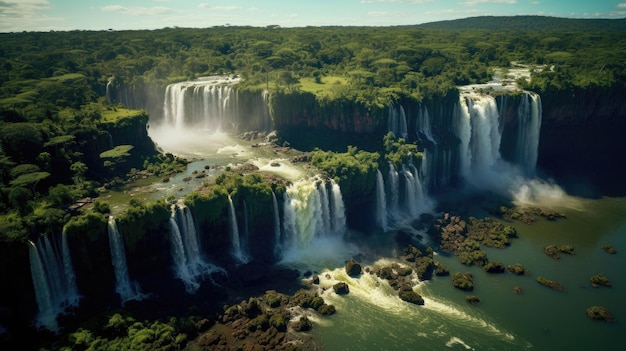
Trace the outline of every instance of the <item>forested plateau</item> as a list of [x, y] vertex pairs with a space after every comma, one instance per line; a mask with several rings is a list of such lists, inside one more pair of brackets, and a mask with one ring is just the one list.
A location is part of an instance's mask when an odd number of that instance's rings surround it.
[[[162, 118], [163, 97], [168, 84], [214, 75], [241, 77], [241, 83], [236, 88], [242, 93], [269, 92], [270, 111], [279, 142], [307, 152], [317, 148], [307, 159], [341, 182], [348, 213], [371, 194], [377, 169], [423, 147], [414, 140], [391, 140], [387, 133], [387, 108], [397, 101], [433, 106], [458, 98], [458, 86], [489, 82], [497, 70], [531, 67], [531, 79], [520, 78], [515, 82], [520, 88], [540, 94], [544, 104], [538, 167], [564, 181], [585, 178], [591, 186], [572, 190], [597, 195], [626, 195], [626, 168], [622, 165], [626, 144], [626, 20], [574, 20], [520, 15], [516, 17], [477, 17], [458, 21], [396, 27], [302, 27], [302, 28], [218, 26], [196, 30], [195, 28], [163, 28], [158, 30], [0, 33], [0, 276], [4, 287], [0, 300], [26, 306], [11, 311], [0, 310], [0, 319], [6, 325], [26, 326], [35, 314], [28, 266], [15, 265], [13, 261], [28, 262], [24, 244], [44, 234], [61, 232], [65, 226], [69, 235], [88, 237], [82, 242], [93, 249], [105, 244], [107, 214], [111, 213], [105, 201], [96, 201], [89, 211], [80, 211], [81, 198], [97, 198], [104, 190], [147, 176], [166, 177], [185, 169], [188, 161], [160, 151], [150, 138], [146, 128], [154, 118]], [[193, 207], [208, 209], [199, 221], [226, 230], [227, 195], [232, 194], [236, 203], [247, 193], [257, 197], [249, 203], [252, 215], [261, 221], [258, 231], [270, 230], [272, 192], [285, 192], [283, 182], [270, 183], [254, 175], [229, 174], [219, 177], [210, 191], [194, 194], [185, 200]], [[132, 239], [133, 232], [150, 229], [162, 240], [166, 236], [170, 205], [165, 200], [154, 204], [133, 203], [120, 224], [130, 232], [131, 239], [141, 251], [148, 243], [141, 235]], [[99, 272], [111, 279], [108, 258], [94, 261], [94, 267], [79, 267], [77, 275], [85, 277]], [[148, 271], [153, 266], [165, 267], [172, 263], [147, 255], [136, 267]], [[98, 297], [103, 283], [94, 277], [90, 294]], [[86, 262], [89, 250], [78, 247], [81, 260]], [[226, 247], [226, 238], [215, 237], [213, 242]], [[93, 230], [88, 233], [80, 233], [85, 227]]]

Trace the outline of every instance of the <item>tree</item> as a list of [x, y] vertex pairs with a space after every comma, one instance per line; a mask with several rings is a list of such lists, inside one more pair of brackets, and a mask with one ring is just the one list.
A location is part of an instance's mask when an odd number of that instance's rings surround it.
[[23, 174], [18, 177], [10, 182], [10, 185], [20, 187], [27, 186], [31, 189], [33, 197], [36, 197], [36, 185], [42, 180], [50, 176], [50, 172], [44, 172], [41, 171], [37, 172]]
[[75, 162], [70, 166], [70, 170], [74, 173], [73, 179], [75, 184], [80, 186], [84, 183], [85, 179], [85, 175], [88, 169], [87, 165], [85, 163], [81, 162]]

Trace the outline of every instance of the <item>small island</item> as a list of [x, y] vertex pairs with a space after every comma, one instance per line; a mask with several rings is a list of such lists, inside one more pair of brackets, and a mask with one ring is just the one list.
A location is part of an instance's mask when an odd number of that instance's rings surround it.
[[611, 283], [609, 281], [607, 277], [602, 274], [595, 274], [597, 275], [593, 275], [590, 279], [590, 281], [593, 287], [605, 286], [606, 287], [611, 287]]
[[588, 308], [587, 307], [586, 313], [588, 317], [594, 320], [609, 322], [614, 322], [615, 318], [611, 315], [606, 307], [602, 306], [592, 306]]
[[473, 283], [473, 276], [471, 273], [467, 272], [463, 273], [459, 272], [456, 272], [452, 274], [452, 280], [453, 286], [459, 289], [467, 291], [472, 291], [474, 286]]
[[540, 276], [536, 279], [539, 284], [546, 286], [555, 290], [563, 292], [565, 290], [563, 286], [559, 283], [551, 280], [546, 279]]
[[613, 245], [609, 244], [603, 244], [601, 248], [604, 251], [610, 254], [616, 254], [617, 252]]

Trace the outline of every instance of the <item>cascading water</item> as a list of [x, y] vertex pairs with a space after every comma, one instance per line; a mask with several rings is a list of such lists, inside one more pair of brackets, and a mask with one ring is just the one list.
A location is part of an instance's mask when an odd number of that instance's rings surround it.
[[[387, 198], [387, 203], [385, 207], [381, 205], [377, 204], [377, 211], [384, 208], [388, 210], [386, 217], [381, 213], [377, 213], [377, 221], [381, 223], [383, 216], [393, 224], [417, 217], [420, 214], [429, 211], [431, 206], [431, 201], [425, 194], [425, 190], [421, 181], [419, 171], [412, 163], [403, 165], [400, 171], [396, 171], [394, 166], [390, 162], [388, 175], [386, 183], [382, 188], [387, 189], [391, 196]], [[378, 183], [385, 182], [381, 173], [377, 178], [377, 203], [383, 200], [379, 197]], [[384, 196], [387, 193], [380, 193]]]
[[432, 133], [431, 122], [431, 118], [428, 110], [426, 106], [421, 106], [421, 108], [418, 108], [418, 112], [416, 118], [415, 129], [416, 135], [418, 139], [425, 138], [425, 142], [426, 141], [436, 146], [437, 142]]
[[177, 277], [182, 280], [188, 293], [195, 293], [200, 286], [201, 281], [204, 276], [208, 276], [212, 279], [210, 274], [217, 273], [227, 274], [225, 270], [204, 260], [200, 252], [196, 230], [192, 215], [188, 207], [181, 204], [172, 206], [172, 214], [170, 218], [170, 235], [173, 260]]
[[72, 263], [65, 232], [61, 235], [60, 253], [57, 245], [53, 245], [46, 235], [42, 237], [35, 243], [29, 241], [29, 255], [32, 279], [39, 313], [36, 321], [38, 325], [53, 331], [58, 331], [57, 316], [63, 313], [69, 307], [77, 306], [79, 300]]
[[399, 214], [399, 174], [395, 169], [392, 163], [390, 161], [389, 165], [388, 180], [388, 192], [390, 196], [388, 199], [389, 202], [387, 207], [390, 212], [392, 218], [397, 218]]
[[[513, 196], [515, 200], [521, 203], [531, 203], [541, 198], [547, 201], [562, 198], [565, 194], [559, 187], [539, 179], [531, 178], [535, 172], [541, 122], [541, 101], [538, 95], [528, 92], [520, 92], [520, 103], [513, 117], [515, 134], [512, 154], [506, 161], [501, 155], [503, 128], [503, 120], [494, 97], [465, 88], [460, 94], [455, 133], [460, 138], [458, 163], [461, 177], [468, 183], [479, 189], [485, 189]], [[508, 107], [505, 102], [502, 107]]]
[[388, 117], [388, 130], [398, 137], [407, 138], [408, 134], [407, 120], [405, 111], [402, 105], [398, 104], [392, 102], [389, 108]]
[[229, 218], [232, 250], [231, 255], [241, 264], [246, 263], [250, 261], [249, 257], [246, 254], [242, 246], [242, 242], [239, 231], [235, 209], [232, 199], [229, 195], [228, 197], [229, 203]]
[[237, 92], [232, 86], [240, 81], [236, 78], [208, 77], [209, 78], [171, 84], [166, 87], [164, 106], [164, 121], [166, 125], [173, 126], [177, 129], [200, 127], [209, 130], [221, 130], [226, 129], [236, 123], [237, 115]]
[[467, 96], [464, 99], [468, 109], [471, 132], [468, 148], [471, 155], [469, 162], [470, 171], [473, 177], [493, 168], [500, 160], [500, 153], [501, 131], [499, 121], [499, 114], [495, 98], [489, 95], [472, 94]]
[[119, 295], [122, 302], [122, 305], [131, 300], [138, 300], [143, 297], [138, 283], [134, 282], [131, 282], [128, 271], [126, 256], [123, 238], [118, 228], [113, 216], [109, 216], [108, 225], [108, 232], [111, 256], [116, 282], [116, 291]]
[[[339, 185], [332, 181], [323, 181], [318, 178], [296, 181], [287, 188], [284, 196], [283, 225], [283, 235], [278, 243], [278, 252], [282, 253], [282, 258], [288, 260], [300, 260], [307, 255], [313, 256], [332, 255], [333, 249], [337, 249], [346, 229], [345, 209]], [[334, 240], [335, 248], [325, 246], [325, 250], [311, 248]]]
[[278, 255], [280, 252], [279, 244], [281, 239], [281, 228], [280, 215], [279, 211], [278, 202], [275, 194], [273, 190], [272, 192], [273, 211], [274, 217], [274, 230], [275, 246], [276, 244], [275, 251], [275, 255]]
[[383, 230], [387, 230], [387, 212], [386, 197], [384, 179], [380, 170], [377, 170], [376, 191], [376, 221], [378, 226]]
[[533, 176], [535, 173], [536, 164], [538, 156], [538, 150], [541, 124], [542, 120], [542, 106], [540, 96], [534, 93], [528, 92], [522, 95], [522, 100], [518, 108], [517, 118], [518, 124], [517, 129], [518, 133], [517, 138], [517, 144], [515, 148], [515, 161], [523, 170], [526, 176]]

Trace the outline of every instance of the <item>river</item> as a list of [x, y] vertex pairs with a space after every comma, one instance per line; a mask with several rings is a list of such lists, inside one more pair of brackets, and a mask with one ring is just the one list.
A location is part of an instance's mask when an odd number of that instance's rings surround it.
[[[440, 350], [445, 349], [472, 350], [622, 350], [626, 344], [622, 319], [626, 314], [626, 305], [622, 302], [626, 292], [625, 256], [623, 251], [626, 246], [626, 198], [607, 198], [593, 199], [569, 198], [559, 210], [568, 217], [557, 221], [540, 220], [530, 225], [519, 222], [508, 223], [517, 229], [519, 237], [506, 249], [485, 249], [491, 261], [499, 261], [505, 264], [522, 263], [531, 273], [526, 276], [517, 276], [510, 273], [488, 274], [478, 267], [463, 266], [454, 256], [440, 254], [435, 257], [452, 271], [473, 272], [475, 289], [470, 293], [453, 288], [450, 277], [436, 277], [431, 281], [419, 283], [415, 288], [425, 299], [425, 306], [417, 306], [401, 301], [387, 283], [367, 274], [357, 278], [348, 277], [342, 267], [326, 271], [331, 279], [322, 274], [321, 286], [329, 286], [336, 280], [347, 281], [350, 287], [350, 295], [339, 296], [329, 290], [322, 295], [338, 308], [335, 316], [318, 319], [313, 332], [327, 350]], [[595, 305], [605, 306], [618, 321], [613, 323], [594, 321], [585, 316], [586, 308]], [[574, 245], [575, 255], [562, 255], [558, 261], [543, 254], [543, 247], [549, 244]], [[535, 280], [539, 275], [563, 284], [566, 291], [559, 292], [538, 284]], [[593, 288], [588, 279], [598, 273], [604, 274], [614, 286]], [[465, 303], [465, 295], [477, 295], [482, 302], [477, 306]], [[609, 254], [600, 247], [608, 242], [618, 250], [618, 254]], [[517, 285], [524, 290], [520, 295], [513, 292]]]

